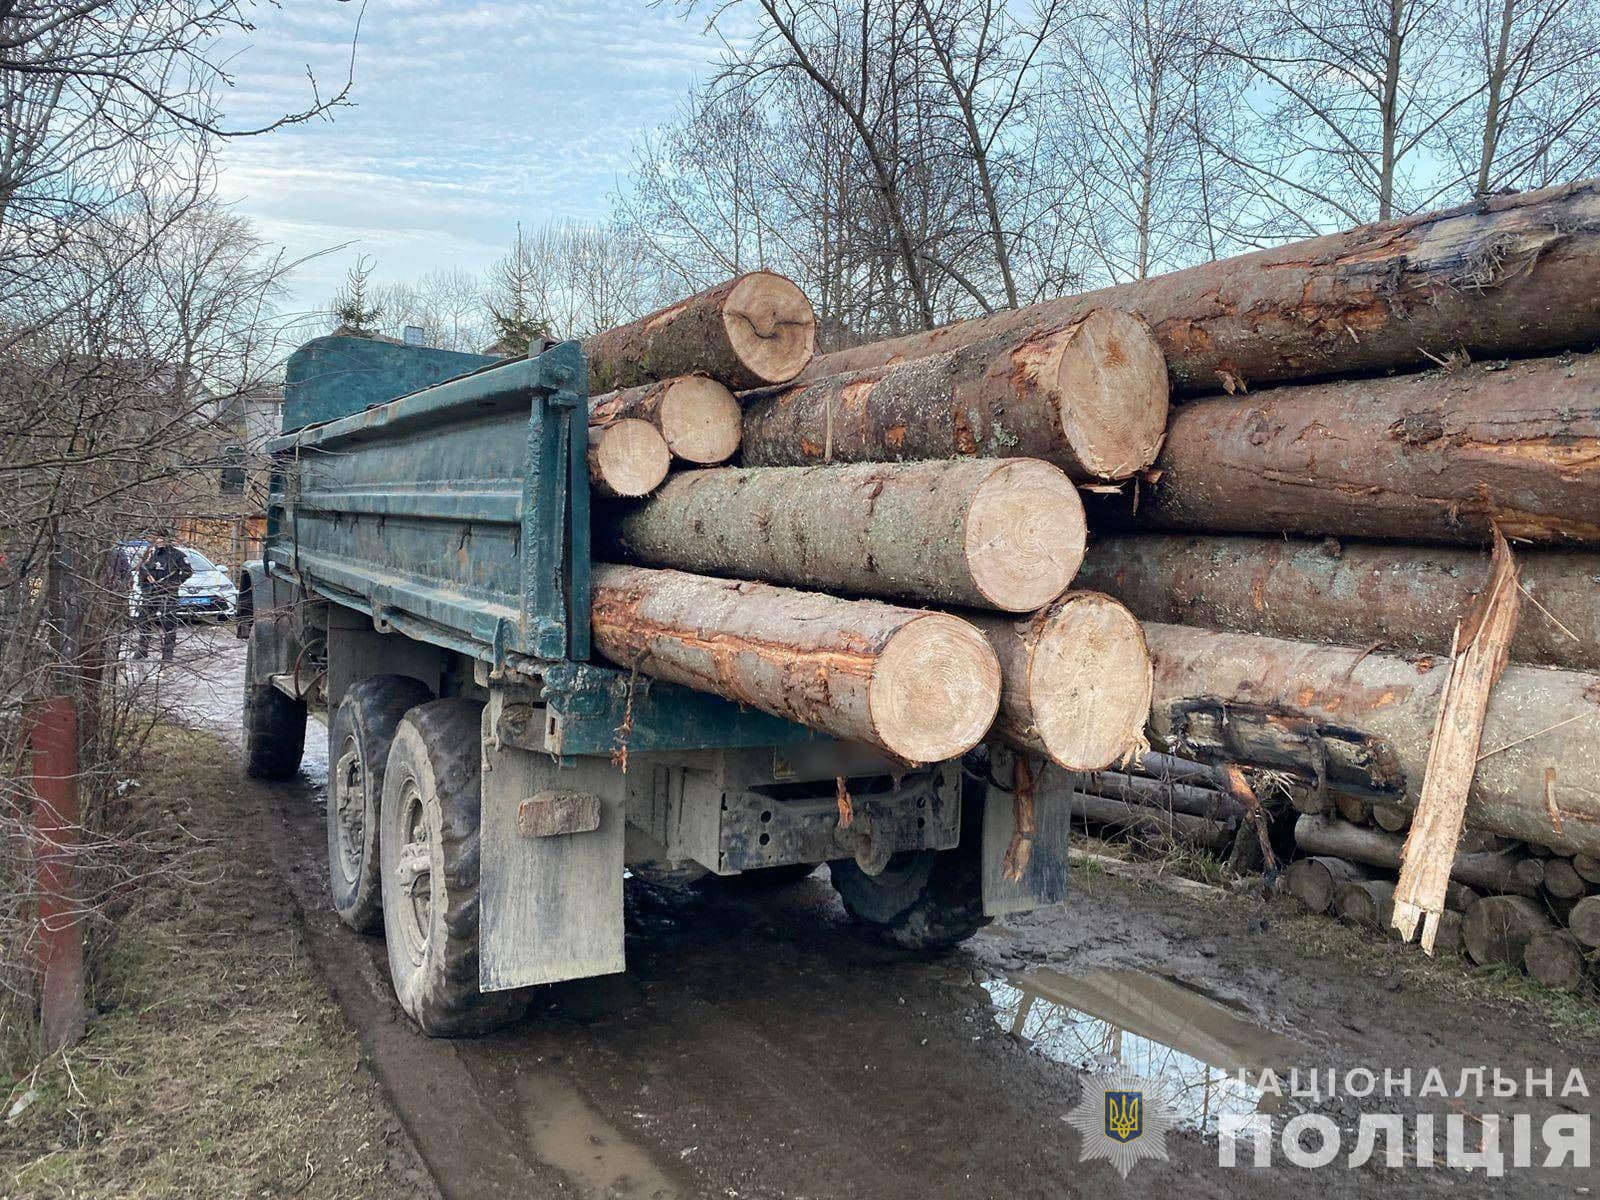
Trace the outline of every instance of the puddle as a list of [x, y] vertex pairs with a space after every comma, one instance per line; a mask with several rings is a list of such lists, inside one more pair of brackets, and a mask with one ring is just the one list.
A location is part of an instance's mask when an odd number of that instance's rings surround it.
[[1220, 1116], [1273, 1112], [1280, 1097], [1264, 1094], [1248, 1081], [1268, 1069], [1281, 1072], [1298, 1059], [1301, 1048], [1293, 1041], [1267, 1031], [1222, 1004], [1172, 980], [1138, 971], [1098, 971], [1079, 977], [1041, 968], [983, 984], [996, 1005], [995, 1021], [1004, 1029], [1030, 1042], [1049, 1057], [1076, 1069], [1100, 1072], [1121, 1066], [1141, 1077], [1162, 1080], [1178, 1127], [1214, 1135]]
[[519, 1074], [517, 1083], [531, 1145], [537, 1158], [552, 1165], [571, 1178], [580, 1194], [598, 1197], [635, 1196], [652, 1200], [673, 1200], [683, 1193], [655, 1164], [647, 1150], [631, 1141], [587, 1103], [571, 1085], [547, 1073], [535, 1076]]

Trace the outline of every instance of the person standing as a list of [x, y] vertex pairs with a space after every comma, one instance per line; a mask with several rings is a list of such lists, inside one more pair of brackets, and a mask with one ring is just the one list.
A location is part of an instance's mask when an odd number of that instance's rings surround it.
[[187, 555], [164, 535], [156, 535], [151, 548], [140, 562], [138, 574], [142, 603], [139, 639], [136, 658], [147, 658], [152, 629], [159, 625], [162, 635], [161, 658], [163, 662], [171, 662], [175, 652], [178, 597], [181, 584], [193, 574]]

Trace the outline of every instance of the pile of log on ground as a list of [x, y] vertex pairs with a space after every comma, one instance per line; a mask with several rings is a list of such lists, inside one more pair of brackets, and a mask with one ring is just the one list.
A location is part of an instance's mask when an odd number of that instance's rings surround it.
[[[667, 444], [618, 456], [654, 464], [608, 494], [645, 496], [598, 517], [597, 537], [620, 566], [597, 572], [595, 639], [609, 658], [922, 761], [961, 752], [986, 733], [1051, 760], [1040, 791], [1062, 793], [1085, 828], [1164, 838], [1274, 869], [1284, 853], [1355, 921], [1386, 912], [1381, 870], [1393, 871], [1424, 785], [1461, 620], [1490, 576], [1490, 539], [1510, 538], [1524, 604], [1484, 707], [1474, 761], [1434, 767], [1468, 776], [1458, 882], [1462, 942], [1482, 961], [1521, 961], [1553, 981], [1556, 947], [1582, 946], [1580, 977], [1595, 966], [1592, 866], [1600, 851], [1600, 415], [1600, 181], [1587, 181], [1376, 225], [815, 357], [809, 307], [792, 283], [758, 272], [589, 341], [597, 460], [617, 427], [643, 421]], [[1303, 809], [1304, 832], [1346, 827], [1383, 862], [1293, 836], [1287, 796]], [[1146, 648], [1151, 664], [1147, 735], [1162, 756], [1139, 744]], [[1511, 858], [1516, 888], [1485, 884]]]
[[1166, 423], [1168, 382], [1161, 354], [1143, 322], [1113, 310], [1095, 310], [1041, 332], [993, 337], [944, 361], [795, 384], [813, 355], [814, 317], [803, 293], [780, 275], [755, 271], [585, 342], [590, 371], [589, 472], [597, 496], [594, 537], [604, 561], [593, 569], [592, 631], [598, 653], [620, 666], [717, 695], [915, 763], [947, 761], [991, 737], [1065, 769], [1095, 771], [1141, 748], [1149, 709], [1151, 666], [1142, 628], [1125, 606], [1101, 594], [1071, 589], [1088, 541], [1084, 507], [1074, 481], [1124, 480], [1152, 463]]

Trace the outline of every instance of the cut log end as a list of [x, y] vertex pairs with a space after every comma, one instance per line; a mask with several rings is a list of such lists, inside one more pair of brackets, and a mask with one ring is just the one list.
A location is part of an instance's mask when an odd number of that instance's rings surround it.
[[739, 449], [742, 420], [740, 407], [732, 392], [720, 383], [703, 376], [684, 376], [671, 382], [660, 402], [658, 413], [660, 428], [672, 455], [685, 461], [703, 465], [723, 463]]
[[809, 300], [792, 281], [773, 273], [758, 270], [737, 281], [723, 306], [722, 319], [730, 347], [752, 376], [766, 384], [784, 383], [795, 378], [811, 360], [815, 345], [815, 317]]
[[1537, 934], [1530, 939], [1524, 952], [1523, 964], [1528, 973], [1539, 983], [1554, 990], [1574, 991], [1582, 986], [1589, 970], [1583, 946], [1569, 933], [1557, 930]]
[[1472, 905], [1463, 918], [1463, 939], [1469, 955], [1478, 965], [1504, 964], [1521, 968], [1528, 945], [1537, 935], [1553, 931], [1553, 925], [1541, 906], [1522, 896], [1488, 896]]
[[1000, 699], [1000, 669], [994, 652], [978, 629], [960, 619], [932, 612], [901, 627], [892, 636], [874, 666], [867, 699], [871, 722], [884, 747], [910, 762], [938, 762], [957, 757], [976, 745], [992, 725]]
[[619, 498], [634, 498], [646, 495], [662, 483], [669, 471], [670, 457], [666, 442], [660, 431], [647, 421], [629, 418], [604, 427], [592, 427], [588, 458], [591, 481], [604, 494]]
[[1028, 666], [1027, 679], [1036, 740], [1048, 757], [1069, 770], [1099, 770], [1117, 761], [1132, 748], [1149, 718], [1151, 666], [1143, 633], [1138, 622], [1123, 605], [1098, 593], [1082, 592], [1063, 597], [1044, 617]]
[[1140, 318], [1115, 310], [1095, 310], [1083, 318], [1067, 337], [1059, 339], [1054, 369], [1062, 433], [1088, 474], [1107, 479], [1125, 479], [1153, 463], [1168, 425], [1169, 385], [1165, 359], [1155, 339]]
[[1006, 612], [1029, 612], [1044, 606], [1065, 591], [1075, 576], [1085, 553], [1086, 527], [1083, 506], [1075, 487], [1060, 470], [1042, 461], [1019, 459], [1002, 463], [977, 490], [966, 515], [965, 550], [974, 584], [992, 607]]

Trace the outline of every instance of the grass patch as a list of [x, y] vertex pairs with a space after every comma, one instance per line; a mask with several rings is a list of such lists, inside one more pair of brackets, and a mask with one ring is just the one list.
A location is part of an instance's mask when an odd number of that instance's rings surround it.
[[360, 1060], [359, 1047], [307, 959], [290, 899], [268, 864], [252, 787], [238, 776], [232, 749], [207, 734], [162, 728], [147, 749], [139, 793], [149, 819], [166, 823], [181, 837], [149, 864], [151, 875], [129, 904], [101, 958], [88, 1037], [10, 1086], [7, 1109], [25, 1100], [23, 1110], [0, 1127], [0, 1193], [10, 1197], [379, 1197], [432, 1194]]

